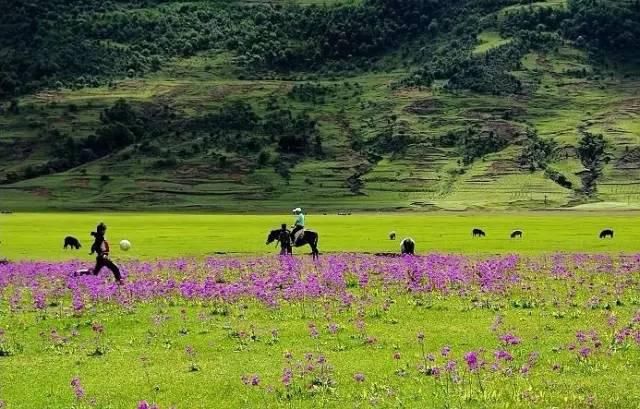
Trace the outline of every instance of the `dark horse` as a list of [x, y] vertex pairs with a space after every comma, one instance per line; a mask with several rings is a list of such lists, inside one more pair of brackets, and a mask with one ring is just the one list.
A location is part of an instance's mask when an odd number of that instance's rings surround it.
[[[319, 237], [318, 233], [310, 230], [305, 230], [303, 234], [295, 244], [294, 247], [301, 247], [306, 245], [310, 246], [312, 251], [312, 255], [314, 259], [319, 257], [318, 243]], [[277, 229], [279, 230], [272, 230], [269, 234], [267, 238], [266, 245], [270, 244], [277, 240], [282, 245], [284, 244], [283, 248], [288, 248], [287, 252], [290, 254], [292, 253], [290, 245], [289, 247], [286, 243], [282, 243], [286, 236], [281, 234], [283, 230]]]

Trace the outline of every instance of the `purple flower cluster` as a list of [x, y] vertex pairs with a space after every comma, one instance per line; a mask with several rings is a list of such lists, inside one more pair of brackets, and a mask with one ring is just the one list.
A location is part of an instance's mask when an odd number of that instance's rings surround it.
[[160, 409], [159, 406], [153, 403], [149, 403], [145, 400], [141, 401], [140, 401], [137, 406], [137, 409]]
[[82, 400], [85, 396], [85, 392], [83, 387], [82, 387], [80, 379], [78, 377], [74, 377], [71, 381], [71, 386], [73, 390], [75, 396], [77, 400]]
[[25, 297], [23, 289], [30, 291], [34, 309], [45, 310], [48, 304], [70, 296], [75, 313], [82, 313], [88, 306], [98, 303], [118, 303], [125, 306], [141, 301], [178, 297], [190, 301], [208, 301], [233, 302], [248, 298], [256, 299], [269, 306], [305, 299], [332, 298], [348, 305], [352, 303], [354, 297], [348, 284], [355, 280], [361, 289], [377, 284], [416, 294], [437, 292], [444, 294], [474, 290], [489, 292], [502, 292], [519, 282], [518, 256], [495, 257], [478, 261], [461, 256], [436, 254], [423, 257], [393, 259], [359, 255], [344, 254], [325, 257], [319, 263], [288, 257], [266, 257], [253, 259], [211, 258], [204, 260], [184, 259], [148, 262], [143, 261], [123, 263], [122, 269], [126, 277], [126, 285], [118, 287], [108, 275], [77, 277], [72, 273], [82, 265], [78, 261], [53, 263], [39, 262], [19, 262], [0, 266], [0, 294], [6, 289], [11, 289], [10, 305], [17, 310]]

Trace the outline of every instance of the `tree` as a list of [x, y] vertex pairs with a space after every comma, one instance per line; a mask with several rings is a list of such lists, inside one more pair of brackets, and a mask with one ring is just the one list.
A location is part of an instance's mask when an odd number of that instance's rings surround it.
[[602, 174], [602, 169], [606, 156], [607, 143], [602, 134], [594, 134], [582, 129], [582, 135], [577, 148], [577, 152], [582, 164], [586, 170], [582, 175], [583, 193], [587, 196], [593, 196], [597, 190], [597, 180]]
[[553, 157], [557, 145], [555, 141], [547, 139], [543, 139], [539, 138], [535, 130], [527, 130], [527, 138], [522, 151], [519, 161], [521, 165], [527, 168], [532, 172], [539, 169], [542, 170], [546, 169], [547, 165]]

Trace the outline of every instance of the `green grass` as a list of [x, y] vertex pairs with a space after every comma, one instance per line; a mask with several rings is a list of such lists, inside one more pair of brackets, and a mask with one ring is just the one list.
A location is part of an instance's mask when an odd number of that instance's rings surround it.
[[[462, 408], [584, 408], [587, 401], [594, 408], [619, 409], [636, 408], [640, 402], [638, 387], [640, 345], [632, 339], [613, 344], [613, 333], [628, 325], [638, 331], [638, 324], [630, 324], [638, 312], [638, 272], [603, 260], [580, 267], [564, 262], [570, 273], [560, 279], [550, 275], [555, 262], [547, 256], [523, 257], [517, 266], [518, 282], [498, 292], [482, 291], [475, 286], [461, 291], [409, 293], [403, 285], [382, 285], [380, 265], [365, 268], [371, 277], [367, 289], [361, 288], [355, 272], [345, 271], [348, 293], [354, 296], [350, 306], [328, 293], [322, 298], [288, 302], [268, 307], [249, 296], [233, 301], [187, 299], [176, 294], [159, 296], [143, 301], [131, 297], [127, 286], [110, 300], [92, 301], [87, 294], [83, 312], [72, 310], [66, 281], [41, 275], [35, 280], [4, 277], [14, 284], [0, 286], [0, 399], [13, 409], [50, 408], [133, 408], [141, 400], [158, 402], [162, 408], [300, 408], [439, 407]], [[290, 352], [294, 362], [306, 360], [305, 355], [324, 356], [331, 368], [331, 388], [309, 386], [312, 377], [295, 378], [289, 400], [280, 381]], [[180, 216], [123, 216], [104, 217], [114, 229], [137, 225], [150, 241], [161, 240], [168, 226]], [[172, 280], [179, 283], [212, 277], [206, 267], [192, 271], [156, 271], [154, 275], [132, 274], [127, 280], [134, 287], [137, 280]], [[456, 359], [463, 382], [457, 385], [417, 372], [421, 364], [444, 366], [448, 359]], [[229, 282], [248, 274], [268, 274], [283, 267], [272, 258], [266, 268], [260, 263], [225, 270], [222, 277]], [[229, 224], [241, 220], [228, 217], [208, 218], [184, 219], [174, 232], [189, 238], [188, 229], [206, 232], [210, 222]], [[72, 228], [75, 222], [88, 222], [94, 215], [69, 216], [53, 215], [30, 218], [30, 227], [45, 230], [53, 219]], [[546, 227], [563, 225], [576, 235], [591, 218], [584, 216], [546, 216]], [[487, 367], [479, 375], [469, 375], [463, 357], [467, 351], [486, 350]], [[592, 355], [585, 359], [579, 359], [576, 332], [596, 333], [602, 344], [597, 348], [588, 340]], [[514, 358], [495, 372], [489, 370], [496, 350], [508, 350]], [[50, 305], [35, 311], [30, 294], [35, 288], [46, 292]], [[78, 376], [86, 393], [82, 401], [75, 401], [70, 381]], [[308, 263], [300, 271], [306, 277], [332, 267]], [[504, 346], [498, 337], [511, 332], [522, 340], [517, 346]], [[520, 222], [534, 224], [528, 217], [495, 215], [494, 227], [518, 217]], [[243, 386], [240, 377], [257, 373], [261, 379], [258, 387]], [[520, 370], [534, 352], [539, 356], [526, 376]], [[625, 224], [616, 215], [598, 216], [598, 221]], [[32, 247], [42, 249], [50, 244], [46, 235]], [[340, 325], [339, 337], [328, 333], [330, 323]], [[317, 339], [310, 338], [309, 325], [314, 323], [320, 334]], [[452, 348], [450, 358], [442, 358], [439, 351], [445, 346]], [[100, 324], [105, 330], [98, 338], [91, 325]], [[354, 382], [355, 373], [365, 374], [364, 383]], [[456, 217], [447, 216], [446, 225], [457, 226]], [[362, 234], [372, 233], [367, 228], [348, 226]], [[196, 351], [195, 361], [184, 352], [189, 347]], [[271, 219], [250, 217], [245, 221], [256, 223]], [[425, 333], [424, 348], [418, 341], [418, 333]], [[13, 232], [15, 238], [27, 238], [24, 232]], [[166, 257], [176, 254], [157, 251], [155, 255]], [[433, 354], [436, 363], [431, 364], [425, 354]], [[19, 291], [23, 302], [12, 301]], [[569, 245], [578, 240], [563, 236]], [[337, 218], [323, 220], [326, 226]], [[513, 374], [502, 373], [508, 366]]]
[[491, 31], [484, 31], [478, 35], [478, 40], [480, 41], [480, 45], [478, 45], [474, 51], [474, 53], [479, 54], [484, 53], [492, 49], [508, 43], [512, 40], [508, 39], [502, 38], [499, 33]]
[[[482, 213], [426, 214], [354, 214], [350, 216], [308, 215], [308, 228], [319, 231], [321, 252], [398, 252], [399, 242], [388, 240], [388, 233], [395, 230], [399, 238], [410, 237], [416, 239], [418, 252], [505, 253], [534, 253], [560, 251], [604, 252], [635, 251], [640, 240], [640, 226], [633, 222], [639, 215], [633, 212], [605, 212], [601, 208], [599, 212]], [[219, 252], [239, 254], [257, 254], [276, 253], [276, 248], [264, 244], [267, 232], [283, 223], [292, 223], [292, 217], [286, 214], [265, 216], [245, 215], [145, 214], [79, 213], [75, 214], [44, 213], [0, 215], [0, 256], [12, 259], [46, 259], [55, 260], [76, 258], [90, 262], [91, 257], [87, 255], [91, 243], [89, 234], [100, 220], [109, 226], [108, 236], [114, 248], [114, 259], [120, 260], [212, 255]], [[81, 251], [63, 251], [62, 242], [66, 234], [78, 237], [85, 246]], [[613, 228], [616, 232], [615, 240], [598, 240], [598, 233], [605, 228]], [[121, 239], [129, 239], [133, 244], [133, 249], [125, 254], [116, 247]], [[471, 239], [471, 230], [476, 227], [484, 229], [488, 236], [483, 239]], [[510, 240], [509, 235], [513, 229], [521, 229], [525, 231], [524, 240]], [[309, 253], [306, 248], [298, 252]]]
[[[546, 407], [583, 408], [584, 401], [595, 395], [599, 408], [630, 408], [640, 402], [637, 391], [638, 349], [633, 345], [580, 362], [566, 347], [575, 340], [575, 331], [596, 329], [608, 344], [607, 316], [613, 312], [621, 326], [630, 321], [640, 303], [633, 285], [638, 276], [579, 272], [564, 280], [553, 279], [534, 267], [527, 270], [527, 259], [549, 270], [548, 252], [635, 252], [640, 238], [637, 212], [571, 212], [390, 214], [308, 215], [308, 226], [321, 233], [322, 260], [328, 260], [328, 252], [396, 252], [399, 242], [387, 240], [390, 231], [417, 239], [418, 252], [462, 252], [473, 258], [500, 253], [524, 256], [525, 283], [503, 294], [414, 294], [373, 286], [366, 298], [357, 287], [350, 289], [363, 304], [367, 336], [376, 338], [375, 344], [366, 344], [354, 324], [358, 312], [331, 300], [284, 303], [273, 309], [247, 298], [234, 303], [202, 303], [174, 297], [136, 303], [126, 308], [102, 302], [90, 305], [82, 315], [73, 313], [67, 297], [36, 313], [25, 288], [22, 308], [9, 310], [12, 289], [0, 289], [0, 327], [13, 354], [0, 358], [0, 398], [14, 409], [88, 407], [88, 402], [75, 402], [69, 380], [79, 375], [88, 399], [95, 398], [97, 408], [131, 408], [142, 399], [180, 408], [327, 407], [443, 407], [448, 400], [454, 408], [527, 408]], [[135, 258], [148, 260], [233, 253], [242, 260], [245, 256], [277, 252], [263, 243], [266, 231], [292, 219], [290, 215], [216, 215], [133, 213], [20, 213], [0, 215], [0, 258], [49, 260], [78, 259], [91, 266], [89, 233], [100, 220], [109, 226], [107, 236], [114, 248], [112, 257], [119, 265]], [[484, 393], [475, 385], [452, 388], [448, 399], [432, 378], [417, 374], [416, 367], [422, 360], [416, 333], [426, 332], [426, 352], [436, 353], [447, 344], [460, 361], [464, 352], [484, 347], [490, 356], [499, 345], [497, 335], [510, 330], [523, 339], [523, 344], [511, 349], [519, 366], [535, 350], [541, 357], [528, 377], [482, 374]], [[306, 352], [322, 353], [332, 366], [335, 385], [331, 393], [302, 393], [289, 402], [279, 394], [268, 391], [267, 386], [280, 390], [286, 350], [301, 360]], [[100, 342], [106, 354], [92, 357], [96, 342], [90, 325], [96, 321], [106, 327]], [[62, 238], [69, 233], [83, 240], [84, 248], [78, 252], [62, 250]], [[242, 375], [259, 373], [262, 386], [252, 389], [241, 384]], [[606, 226], [616, 229], [615, 240], [598, 240], [597, 233]], [[198, 372], [191, 372], [186, 346], [196, 349]], [[481, 226], [489, 235], [484, 239], [471, 239], [470, 229]], [[125, 238], [133, 242], [133, 250], [124, 254], [115, 243]], [[342, 327], [339, 341], [325, 329], [333, 321]], [[508, 235], [514, 227], [525, 230], [524, 240], [509, 240]], [[233, 332], [257, 335], [241, 346]], [[504, 322], [498, 334], [489, 330], [498, 314]], [[308, 336], [311, 321], [322, 333], [317, 341]], [[56, 346], [50, 333], [54, 330], [67, 341]], [[353, 375], [362, 372], [367, 377], [363, 384], [355, 383]], [[170, 272], [177, 282], [188, 278], [186, 274]], [[597, 307], [584, 307], [595, 298], [602, 300]], [[577, 289], [577, 296], [567, 298], [570, 286]], [[402, 354], [399, 363], [391, 358], [395, 350]], [[158, 316], [169, 317], [163, 324], [154, 324]], [[557, 363], [562, 369], [560, 374], [549, 369]], [[388, 312], [381, 308], [386, 301], [392, 300]], [[406, 376], [397, 376], [397, 368], [405, 368]], [[273, 329], [278, 331], [277, 342], [270, 338]], [[619, 303], [609, 296], [615, 290]], [[226, 277], [236, 280], [236, 271]], [[134, 274], [128, 280], [141, 279]]]
[[[497, 314], [503, 315], [504, 328], [513, 328], [525, 343], [516, 349], [518, 362], [525, 360], [527, 351], [539, 351], [540, 361], [527, 379], [517, 376], [507, 380], [486, 376], [483, 382], [488, 393], [484, 398], [475, 385], [472, 393], [452, 392], [453, 407], [478, 408], [506, 407], [523, 408], [537, 407], [521, 397], [528, 390], [536, 391], [536, 400], [564, 408], [580, 408], [589, 395], [596, 395], [601, 408], [623, 408], [638, 402], [637, 381], [637, 347], [617, 352], [603, 362], [581, 363], [567, 353], [552, 353], [553, 349], [572, 341], [576, 331], [594, 328], [606, 334], [605, 314], [601, 309], [559, 308], [554, 312], [566, 314], [566, 319], [549, 317], [555, 309], [547, 307], [528, 309], [502, 307], [499, 313], [490, 309], [471, 308], [468, 300], [453, 297], [432, 300], [428, 305], [416, 305], [412, 297], [393, 294], [395, 305], [380, 316], [366, 316], [367, 333], [378, 340], [376, 345], [368, 346], [358, 339], [352, 323], [352, 312], [335, 312], [333, 319], [343, 327], [341, 346], [325, 331], [326, 322], [318, 312], [301, 313], [299, 305], [283, 306], [272, 312], [253, 302], [245, 304], [245, 309], [231, 306], [227, 316], [210, 315], [212, 307], [157, 302], [152, 305], [141, 305], [128, 313], [106, 307], [80, 318], [55, 316], [56, 309], [52, 307], [47, 320], [40, 320], [35, 313], [22, 313], [0, 319], [2, 325], [17, 325], [23, 352], [8, 358], [0, 358], [0, 396], [16, 409], [43, 407], [59, 408], [72, 407], [74, 400], [70, 380], [79, 375], [88, 397], [96, 399], [99, 408], [131, 408], [142, 399], [160, 402], [163, 408], [175, 405], [179, 408], [330, 407], [371, 407], [370, 399], [386, 403], [385, 407], [427, 407], [443, 400], [432, 378], [415, 375], [421, 352], [415, 337], [418, 332], [426, 332], [426, 351], [437, 354], [441, 347], [449, 345], [458, 360], [465, 351], [482, 347], [492, 351], [499, 343], [489, 329]], [[308, 352], [322, 353], [334, 368], [335, 392], [324, 399], [319, 392], [313, 397], [276, 401], [276, 394], [262, 390], [268, 385], [280, 390], [285, 351], [290, 351], [298, 361]], [[109, 349], [103, 357], [87, 356], [93, 346], [90, 321], [102, 323], [106, 328], [102, 342]], [[37, 334], [41, 331], [50, 332], [53, 327], [67, 337], [73, 328], [79, 328], [79, 335], [61, 348], [51, 348], [51, 342]], [[239, 351], [237, 341], [228, 335], [229, 331], [251, 331], [252, 327], [259, 339]], [[241, 376], [254, 373], [261, 375], [261, 389], [242, 386]], [[189, 361], [184, 352], [188, 345], [197, 351], [198, 372], [189, 372]], [[633, 307], [617, 307], [615, 313], [621, 323], [629, 321], [634, 311]], [[308, 336], [308, 322], [316, 322], [322, 334], [317, 343]], [[170, 319], [165, 325], [153, 326], [153, 320], [160, 312]], [[366, 382], [361, 386], [353, 381], [353, 374], [365, 373]], [[272, 329], [279, 331], [279, 342], [268, 343]], [[402, 377], [394, 374], [398, 366], [407, 368], [408, 376]], [[563, 366], [561, 375], [550, 371], [555, 362]], [[394, 351], [401, 351], [402, 360], [398, 364], [391, 358]], [[182, 321], [180, 310], [185, 308], [187, 321]], [[181, 334], [181, 328], [189, 329], [188, 334]]]

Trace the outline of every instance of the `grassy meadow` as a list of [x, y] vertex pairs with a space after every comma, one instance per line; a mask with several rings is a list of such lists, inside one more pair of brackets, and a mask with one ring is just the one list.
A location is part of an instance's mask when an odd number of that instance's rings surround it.
[[[571, 252], [632, 252], [638, 249], [640, 238], [639, 213], [626, 211], [614, 212], [569, 212], [509, 213], [377, 213], [354, 214], [347, 216], [310, 214], [307, 218], [308, 228], [320, 232], [320, 250], [325, 253], [344, 252], [397, 252], [402, 238], [411, 237], [416, 240], [418, 253], [449, 252], [470, 254], [481, 253], [537, 253], [562, 251]], [[0, 215], [0, 256], [15, 260], [26, 259], [52, 260], [75, 259], [91, 260], [88, 254], [91, 243], [90, 233], [101, 220], [109, 226], [107, 237], [112, 245], [114, 259], [147, 259], [192, 256], [200, 257], [222, 253], [237, 255], [267, 254], [277, 252], [274, 247], [264, 245], [269, 230], [279, 228], [281, 223], [292, 223], [291, 215], [215, 215], [136, 213], [17, 213]], [[76, 236], [84, 246], [80, 251], [62, 250], [63, 238], [68, 235]], [[615, 240], [599, 240], [599, 231], [610, 227], [616, 231]], [[125, 254], [117, 248], [117, 243], [124, 238], [131, 241], [134, 248]], [[482, 239], [472, 239], [471, 230], [476, 227], [484, 229], [488, 236]], [[523, 240], [510, 240], [509, 235], [515, 229], [524, 230]], [[388, 233], [395, 230], [398, 241], [388, 240]], [[296, 251], [306, 254], [309, 248]]]
[[[289, 215], [220, 215], [137, 213], [17, 213], [0, 215], [0, 255], [13, 261], [0, 267], [0, 408], [64, 408], [362, 408], [539, 408], [640, 408], [637, 388], [640, 339], [639, 258], [634, 255], [640, 235], [635, 212], [583, 212], [475, 213], [308, 215], [308, 227], [320, 232], [321, 259], [314, 264], [309, 256], [283, 259], [274, 256], [276, 248], [264, 246], [266, 231], [292, 219]], [[91, 266], [89, 233], [100, 220], [110, 226], [106, 236], [114, 246], [112, 257], [125, 273], [125, 284], [118, 288], [107, 270], [99, 276], [73, 277], [72, 271]], [[379, 257], [363, 253], [397, 252], [399, 242], [387, 239], [389, 231], [416, 239], [420, 257], [403, 259]], [[62, 250], [62, 240], [68, 233], [83, 240], [81, 251]], [[598, 232], [607, 226], [616, 230], [615, 240], [598, 240]], [[115, 243], [126, 238], [134, 244], [131, 252], [122, 252]], [[488, 233], [485, 239], [471, 239], [471, 228], [481, 227]], [[509, 234], [515, 227], [525, 231], [523, 240], [509, 240]]]
[[318, 265], [306, 259], [212, 257], [205, 262], [164, 261], [155, 263], [122, 263], [129, 275], [122, 287], [115, 286], [107, 273], [99, 277], [70, 277], [77, 263], [22, 263], [0, 266], [0, 405], [9, 409], [46, 408], [403, 408], [639, 408], [640, 402], [637, 385], [640, 370], [639, 259], [610, 256], [519, 257], [433, 256], [398, 259], [343, 255], [324, 255]]

